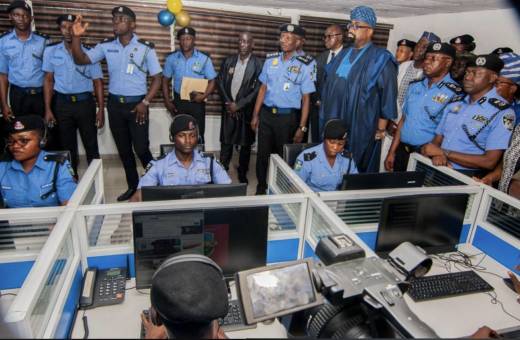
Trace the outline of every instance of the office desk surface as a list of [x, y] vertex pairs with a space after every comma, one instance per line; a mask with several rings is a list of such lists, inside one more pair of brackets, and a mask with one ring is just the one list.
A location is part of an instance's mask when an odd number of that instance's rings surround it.
[[[89, 334], [89, 338], [139, 338], [141, 329], [141, 323], [140, 314], [142, 310], [150, 307], [150, 299], [149, 290], [144, 290], [139, 292], [135, 289], [131, 289], [126, 291], [125, 301], [121, 304], [110, 306], [99, 307], [91, 310], [86, 310], [86, 314], [88, 320]], [[257, 324], [257, 328], [225, 333], [230, 338], [287, 338], [286, 329], [276, 320], [271, 324], [265, 324], [261, 323]], [[83, 310], [78, 310], [74, 324], [71, 337], [75, 339], [79, 339], [83, 338], [84, 330], [82, 318], [83, 314]], [[135, 287], [135, 279], [127, 281], [127, 288]]]
[[[485, 293], [478, 293], [420, 302], [415, 302], [406, 294], [405, 299], [413, 312], [427, 324], [442, 338], [450, 338], [467, 336], [473, 333], [480, 327], [485, 325], [497, 330], [520, 325], [520, 321], [514, 319], [503, 312], [499, 303], [493, 304], [490, 296]], [[520, 305], [517, 301], [518, 296], [503, 283], [501, 278], [488, 273], [477, 272], [481, 277], [494, 287], [497, 298], [503, 305], [506, 311], [520, 319]], [[507, 269], [489, 256], [480, 255], [472, 258], [472, 264], [476, 264], [481, 260], [480, 266], [486, 267], [486, 271], [497, 274], [501, 277], [507, 277]], [[440, 261], [435, 260], [432, 268], [427, 275], [448, 273], [446, 269]], [[467, 244], [459, 246], [459, 250], [469, 255], [481, 253], [479, 249]], [[451, 265], [451, 271], [460, 271], [469, 270], [458, 266], [460, 270]]]

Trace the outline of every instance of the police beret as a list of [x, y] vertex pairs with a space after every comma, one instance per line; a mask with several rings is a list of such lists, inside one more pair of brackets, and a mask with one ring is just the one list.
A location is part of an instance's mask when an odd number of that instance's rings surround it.
[[489, 54], [487, 55], [481, 55], [477, 56], [474, 60], [472, 60], [468, 63], [468, 67], [482, 67], [498, 73], [501, 71], [504, 66], [504, 63], [497, 54]]
[[216, 319], [226, 316], [228, 309], [228, 294], [226, 284], [221, 272], [210, 264], [198, 261], [182, 261], [177, 263], [173, 263], [157, 271], [153, 276], [150, 296], [151, 304], [165, 323], [176, 324], [195, 324], [206, 325]]
[[13, 121], [9, 123], [8, 128], [8, 132], [9, 134], [27, 131], [38, 130], [43, 131], [45, 128], [45, 124], [43, 120], [40, 116], [34, 115], [27, 115], [21, 116], [16, 117]]
[[119, 14], [125, 15], [132, 18], [134, 20], [136, 19], [136, 15], [134, 11], [132, 11], [129, 7], [125, 6], [117, 6], [112, 9], [112, 16], [116, 16], [114, 15]]
[[506, 53], [511, 53], [514, 51], [511, 48], [507, 47], [500, 47], [492, 51], [492, 54], [496, 54], [498, 55]]
[[280, 27], [280, 32], [287, 32], [295, 34], [301, 37], [305, 37], [305, 29], [298, 25], [292, 24], [285, 24]]
[[58, 16], [56, 20], [56, 23], [60, 26], [63, 21], [74, 22], [76, 18], [76, 16], [71, 14], [63, 14], [59, 16]]
[[456, 55], [456, 51], [454, 47], [450, 45], [450, 44], [437, 42], [432, 44], [428, 45], [426, 52], [427, 53], [440, 53], [448, 56], [454, 59]]
[[7, 8], [7, 12], [9, 13], [13, 10], [17, 8], [22, 8], [29, 12], [31, 14], [32, 14], [31, 7], [23, 0], [16, 0], [12, 2], [11, 3]]
[[412, 49], [416, 46], [416, 42], [406, 39], [402, 39], [398, 41], [397, 44], [398, 48], [400, 46], [404, 46], [408, 47]]
[[338, 119], [332, 119], [327, 122], [324, 128], [324, 139], [345, 139], [347, 136], [347, 130], [342, 120]]
[[184, 27], [177, 31], [177, 36], [178, 40], [181, 36], [188, 34], [188, 35], [192, 35], [194, 38], [196, 35], [196, 30], [191, 27]]
[[186, 114], [182, 114], [175, 116], [173, 121], [170, 127], [170, 133], [173, 138], [177, 133], [178, 133], [182, 131], [193, 130], [197, 128], [197, 123], [195, 119], [195, 118], [190, 115]]
[[455, 37], [450, 40], [450, 44], [461, 44], [468, 45], [474, 42], [474, 38], [470, 35], [469, 34], [465, 34], [460, 36]]

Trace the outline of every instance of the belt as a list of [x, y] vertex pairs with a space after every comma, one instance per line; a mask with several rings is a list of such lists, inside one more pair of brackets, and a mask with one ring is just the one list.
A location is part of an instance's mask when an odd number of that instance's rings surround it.
[[408, 153], [419, 152], [421, 147], [422, 146], [416, 146], [401, 142], [401, 143], [403, 146], [404, 150]]
[[285, 108], [271, 107], [264, 105], [263, 104], [262, 108], [273, 114], [286, 114], [297, 113], [301, 110], [300, 109], [290, 108]]
[[92, 98], [92, 93], [88, 92], [79, 93], [73, 94], [65, 94], [57, 92], [56, 93], [56, 97], [62, 100], [74, 103], [77, 102], [84, 101]]
[[129, 103], [134, 103], [142, 101], [142, 100], [145, 96], [146, 95], [134, 96], [123, 96], [119, 95], [109, 94], [109, 99], [111, 99], [117, 101], [117, 102], [122, 104]]
[[35, 95], [43, 92], [43, 87], [20, 87], [13, 84], [10, 86], [18, 91], [23, 92], [26, 94]]

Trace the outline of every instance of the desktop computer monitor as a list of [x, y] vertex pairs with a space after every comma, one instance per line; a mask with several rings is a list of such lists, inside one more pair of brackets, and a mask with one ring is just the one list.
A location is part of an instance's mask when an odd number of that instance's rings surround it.
[[424, 183], [425, 173], [416, 171], [410, 171], [408, 172], [398, 172], [376, 173], [348, 174], [344, 175], [342, 182], [339, 187], [339, 190], [356, 190], [377, 189], [400, 188], [422, 187]]
[[379, 225], [376, 241], [376, 253], [383, 257], [403, 242], [408, 241], [423, 248], [426, 252], [431, 254], [455, 251], [459, 242], [468, 201], [468, 194], [433, 194], [395, 197], [383, 199]]
[[133, 227], [136, 281], [136, 287], [139, 289], [150, 288], [153, 274], [164, 260], [174, 254], [193, 253], [206, 255], [214, 260], [222, 269], [226, 277], [232, 277], [236, 272], [266, 265], [268, 222], [268, 206], [261, 207], [247, 207], [208, 209], [197, 209], [186, 211], [146, 211], [133, 213]]
[[142, 201], [154, 201], [167, 200], [182, 199], [201, 198], [222, 197], [245, 196], [247, 189], [247, 183], [239, 183], [237, 184], [213, 184], [191, 185], [158, 186], [147, 186], [141, 188], [142, 196]]

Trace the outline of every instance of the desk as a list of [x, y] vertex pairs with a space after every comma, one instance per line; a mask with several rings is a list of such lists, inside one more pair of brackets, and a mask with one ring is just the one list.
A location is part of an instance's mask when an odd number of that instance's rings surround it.
[[[140, 314], [142, 310], [150, 307], [150, 299], [149, 290], [138, 291], [134, 288], [126, 291], [125, 301], [121, 304], [110, 306], [99, 307], [91, 310], [86, 310], [86, 315], [88, 319], [89, 334], [89, 338], [139, 338], [141, 329], [141, 323]], [[262, 323], [258, 323], [257, 328], [225, 333], [230, 338], [287, 338], [286, 329], [276, 320], [271, 324], [267, 325]], [[75, 339], [79, 339], [83, 338], [84, 332], [83, 321], [82, 323], [83, 310], [78, 310], [74, 324], [71, 337]], [[127, 288], [135, 287], [135, 279], [127, 281]]]
[[[515, 326], [520, 326], [520, 322], [512, 318], [503, 312], [499, 304], [492, 304], [490, 296], [484, 293], [476, 293], [455, 297], [419, 302], [415, 302], [405, 293], [405, 299], [412, 311], [427, 324], [442, 338], [455, 338], [467, 336], [473, 333], [480, 327], [486, 325], [498, 331]], [[502, 302], [506, 311], [520, 319], [520, 305], [517, 301], [517, 295], [504, 284], [500, 278], [487, 273], [477, 272], [481, 277], [494, 287], [498, 300]], [[479, 265], [487, 268], [487, 271], [497, 274], [503, 277], [507, 277], [507, 269], [487, 255]], [[435, 260], [431, 270], [427, 275], [442, 274], [447, 272], [445, 268], [439, 261]], [[460, 245], [459, 250], [469, 255], [481, 253], [480, 250], [468, 244]], [[472, 258], [472, 263], [475, 264], [482, 259], [483, 255]], [[452, 265], [452, 271], [458, 271]]]

